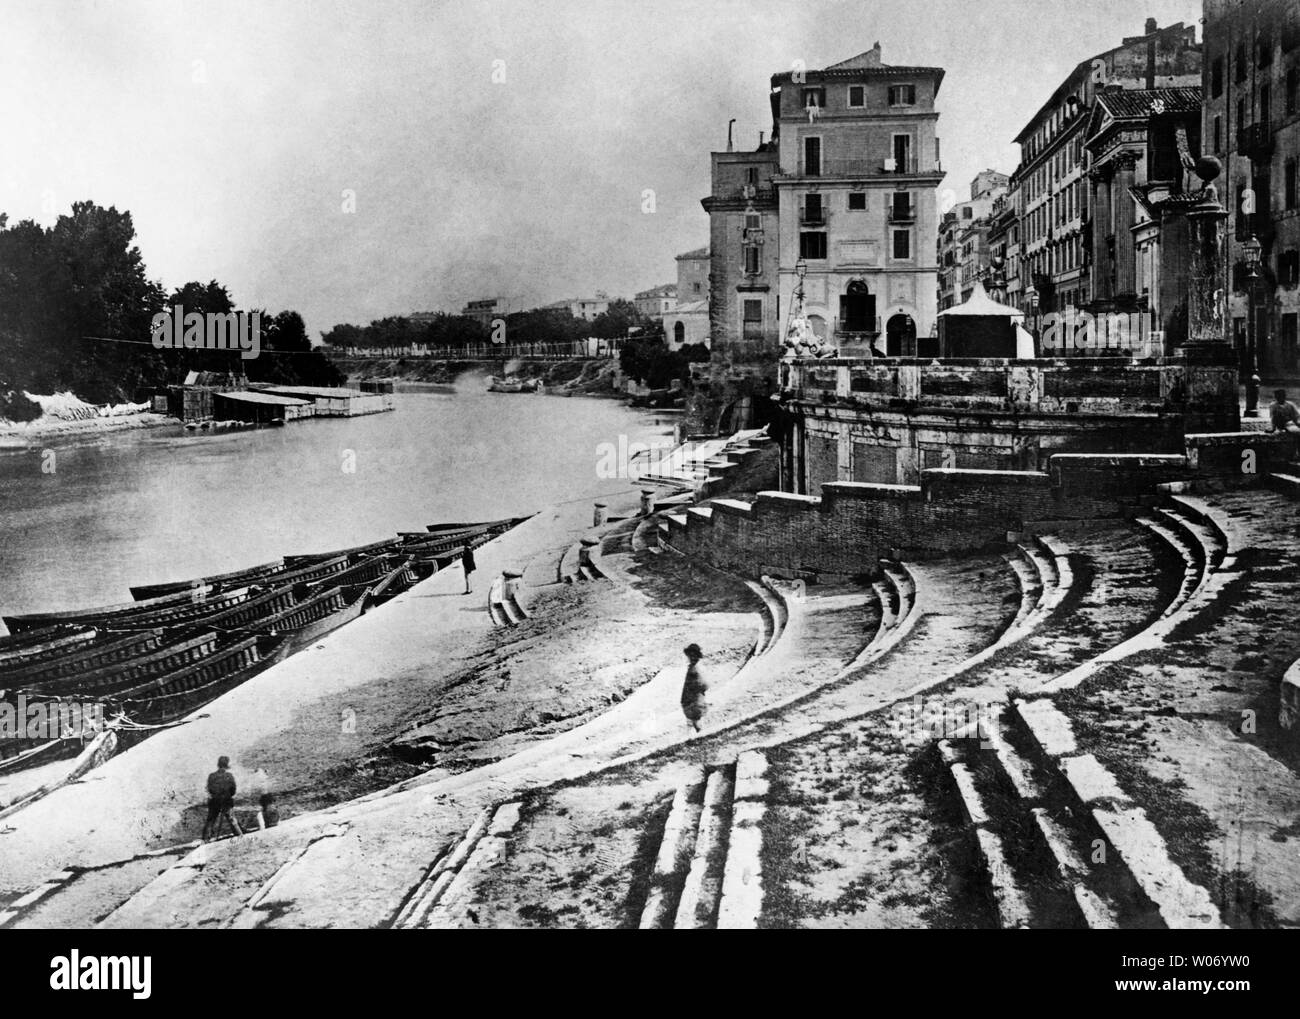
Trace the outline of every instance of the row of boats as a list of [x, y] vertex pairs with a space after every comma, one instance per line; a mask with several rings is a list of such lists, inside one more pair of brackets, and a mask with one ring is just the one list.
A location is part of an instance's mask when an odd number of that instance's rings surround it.
[[[510, 518], [488, 522], [435, 524], [420, 532], [400, 532], [397, 537], [327, 553], [292, 556], [229, 573], [130, 588], [134, 601], [91, 609], [3, 616], [10, 635], [0, 638], [0, 699], [17, 715], [58, 717], [70, 703], [99, 705], [127, 744], [187, 715], [368, 610], [387, 601], [527, 518]], [[77, 755], [90, 732], [0, 740], [0, 773]]]

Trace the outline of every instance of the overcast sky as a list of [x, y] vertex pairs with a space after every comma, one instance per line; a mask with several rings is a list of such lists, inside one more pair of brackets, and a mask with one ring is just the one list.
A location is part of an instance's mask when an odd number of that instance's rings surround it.
[[[847, 59], [881, 41], [885, 63], [939, 65], [948, 71], [938, 100], [945, 188], [964, 200], [972, 175], [987, 166], [1010, 172], [1019, 158], [1011, 139], [1075, 63], [1142, 31], [1144, 20], [1199, 22], [1200, 4], [1191, 0], [982, 0], [819, 2], [815, 0], [501, 0], [215, 3], [0, 0], [0, 211], [47, 225], [81, 198], [131, 211], [149, 273], [170, 289], [192, 279], [225, 282], [240, 306], [299, 310], [314, 337], [332, 325], [425, 309], [458, 310], [466, 300], [503, 293], [513, 308], [604, 290], [618, 296], [675, 279], [674, 254], [707, 244], [708, 152], [725, 148], [727, 120], [736, 117], [737, 148], [752, 148], [770, 126], [768, 79], [801, 58], [810, 69]], [[644, 189], [655, 191], [655, 213], [642, 213]], [[355, 194], [355, 213], [344, 213], [345, 190]]]

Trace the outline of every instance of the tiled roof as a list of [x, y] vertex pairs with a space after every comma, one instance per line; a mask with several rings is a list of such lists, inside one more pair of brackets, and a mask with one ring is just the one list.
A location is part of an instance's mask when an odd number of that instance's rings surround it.
[[1116, 119], [1145, 119], [1157, 114], [1200, 113], [1202, 102], [1202, 93], [1200, 87], [1185, 87], [1142, 90], [1117, 90], [1100, 92], [1096, 99]]
[[678, 255], [675, 259], [692, 259], [709, 257], [709, 248], [707, 246]]

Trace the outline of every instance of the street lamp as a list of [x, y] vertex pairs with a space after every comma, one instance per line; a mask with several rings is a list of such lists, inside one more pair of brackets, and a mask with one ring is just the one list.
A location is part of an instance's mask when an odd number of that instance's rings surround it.
[[1259, 276], [1262, 246], [1253, 233], [1243, 246], [1243, 254], [1245, 259], [1247, 300], [1247, 361], [1246, 368], [1249, 374], [1246, 384], [1246, 407], [1243, 416], [1249, 418], [1258, 417], [1258, 399], [1261, 382], [1257, 368], [1256, 333], [1256, 293]]

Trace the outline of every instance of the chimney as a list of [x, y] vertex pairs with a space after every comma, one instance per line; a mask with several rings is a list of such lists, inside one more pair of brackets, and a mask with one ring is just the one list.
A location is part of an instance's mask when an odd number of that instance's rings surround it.
[[866, 53], [866, 66], [871, 67], [877, 67], [882, 66], [881, 44], [877, 40], [871, 49]]
[[1158, 29], [1158, 24], [1156, 18], [1146, 18], [1145, 27], [1145, 34], [1150, 35], [1156, 33]]
[[726, 151], [730, 153], [734, 151], [732, 131], [732, 127], [736, 121], [733, 117], [728, 123], [728, 138]]
[[1155, 34], [1157, 30], [1157, 23], [1155, 18], [1147, 18], [1145, 26], [1147, 37], [1145, 79], [1145, 88], [1149, 90], [1155, 88], [1156, 57], [1156, 45]]
[[765, 131], [760, 130], [759, 135], [759, 139], [758, 150], [762, 150], [764, 143], [764, 137]]

